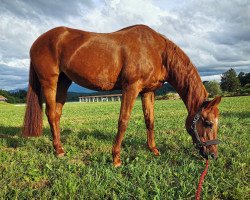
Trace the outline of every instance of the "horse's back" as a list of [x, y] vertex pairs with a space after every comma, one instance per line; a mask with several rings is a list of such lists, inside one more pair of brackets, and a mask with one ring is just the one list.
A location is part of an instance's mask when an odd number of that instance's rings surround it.
[[[31, 49], [34, 58], [42, 62], [42, 57], [46, 57], [53, 66], [47, 66], [47, 68], [55, 68], [55, 71], [62, 71], [71, 79], [75, 82], [81, 85], [92, 89], [103, 90], [120, 89], [122, 81], [132, 81], [137, 80], [143, 76], [147, 76], [152, 73], [157, 66], [162, 65], [161, 54], [164, 48], [163, 40], [161, 36], [150, 28], [146, 26], [139, 25], [125, 28], [112, 33], [96, 33], [63, 27], [57, 27], [47, 32], [38, 38]], [[40, 55], [42, 51], [43, 56]], [[40, 66], [39, 68], [44, 68]]]

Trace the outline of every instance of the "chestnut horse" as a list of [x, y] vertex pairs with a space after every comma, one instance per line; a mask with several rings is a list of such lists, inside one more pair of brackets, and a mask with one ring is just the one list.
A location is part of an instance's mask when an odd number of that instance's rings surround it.
[[196, 69], [186, 54], [175, 44], [162, 35], [148, 27], [143, 25], [136, 25], [111, 33], [96, 33], [73, 29], [65, 27], [57, 27], [41, 35], [33, 44], [30, 51], [30, 70], [26, 112], [25, 114], [23, 136], [37, 136], [41, 135], [42, 129], [42, 98], [43, 96], [46, 104], [46, 113], [53, 136], [53, 145], [57, 156], [63, 156], [65, 152], [60, 141], [60, 131], [59, 124], [63, 106], [66, 100], [67, 90], [73, 81], [84, 87], [95, 90], [107, 90], [122, 89], [122, 99], [119, 119], [118, 124], [118, 132], [112, 148], [113, 162], [114, 166], [121, 166], [120, 154], [122, 141], [127, 127], [133, 106], [138, 95], [141, 95], [143, 109], [147, 132], [147, 141], [148, 147], [157, 157], [159, 154], [154, 138], [154, 91], [163, 85], [165, 81], [169, 82], [177, 91], [185, 104], [188, 111], [188, 116], [186, 120], [186, 129], [199, 149], [201, 154], [206, 158], [210, 154], [215, 158], [217, 154], [218, 109], [217, 106], [222, 98], [219, 97], [207, 102], [208, 93], [204, 87]]

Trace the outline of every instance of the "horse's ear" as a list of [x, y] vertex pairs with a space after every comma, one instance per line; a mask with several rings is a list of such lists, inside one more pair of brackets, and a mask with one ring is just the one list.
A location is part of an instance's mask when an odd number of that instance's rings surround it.
[[210, 108], [216, 106], [220, 103], [221, 99], [221, 96], [218, 96], [216, 97], [207, 104], [206, 108]]

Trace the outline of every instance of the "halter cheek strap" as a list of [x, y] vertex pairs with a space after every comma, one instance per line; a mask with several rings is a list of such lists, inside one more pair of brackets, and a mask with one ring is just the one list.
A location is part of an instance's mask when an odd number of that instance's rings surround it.
[[201, 141], [197, 130], [196, 125], [201, 116], [200, 114], [202, 109], [203, 108], [204, 108], [208, 101], [207, 99], [202, 105], [199, 110], [196, 114], [193, 120], [191, 127], [192, 132], [196, 139], [196, 146], [199, 148], [208, 146], [212, 145], [216, 145], [220, 143], [221, 141], [217, 139], [205, 141], [206, 142]]

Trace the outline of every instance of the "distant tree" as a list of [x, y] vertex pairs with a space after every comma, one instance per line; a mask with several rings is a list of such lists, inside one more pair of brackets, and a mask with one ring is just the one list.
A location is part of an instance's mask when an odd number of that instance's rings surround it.
[[233, 92], [240, 88], [240, 82], [234, 69], [230, 68], [232, 69], [230, 69], [224, 73], [222, 74], [221, 79], [221, 89], [224, 91]]
[[214, 81], [204, 81], [203, 83], [206, 89], [209, 94], [209, 96], [213, 97], [217, 95], [221, 94], [221, 90], [220, 85], [218, 82]]
[[11, 93], [12, 96], [18, 99], [19, 99], [20, 104], [21, 103], [24, 103], [26, 100], [27, 91], [23, 90], [18, 90], [17, 92]]
[[25, 101], [26, 96], [27, 92], [23, 90], [17, 91], [19, 92], [11, 93], [7, 91], [3, 90], [0, 89], [0, 95], [2, 95], [7, 98], [7, 102], [10, 103], [24, 103]]
[[240, 72], [238, 75], [239, 80], [241, 84], [241, 86], [245, 86], [245, 85], [250, 83], [250, 73], [246, 73], [246, 75], [244, 72]]

